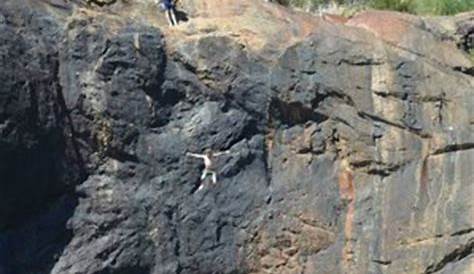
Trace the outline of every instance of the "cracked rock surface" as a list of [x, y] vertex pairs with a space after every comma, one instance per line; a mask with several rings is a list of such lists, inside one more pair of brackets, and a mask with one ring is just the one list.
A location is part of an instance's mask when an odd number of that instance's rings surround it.
[[[400, 13], [365, 11], [349, 19], [322, 18], [286, 9], [264, 1], [183, 0], [177, 9], [186, 13], [186, 22], [170, 29], [152, 1], [97, 1], [25, 0], [5, 0], [0, 3], [0, 249], [0, 274], [78, 273], [83, 274], [156, 274], [247, 273], [251, 274], [386, 273], [471, 273], [474, 266], [474, 95], [473, 61], [457, 45], [459, 33], [469, 34], [473, 16], [453, 17], [453, 26], [463, 26], [448, 32], [449, 18], [420, 18]], [[186, 152], [201, 153], [207, 148], [231, 151], [217, 160], [218, 183], [199, 190], [202, 161], [186, 157]]]

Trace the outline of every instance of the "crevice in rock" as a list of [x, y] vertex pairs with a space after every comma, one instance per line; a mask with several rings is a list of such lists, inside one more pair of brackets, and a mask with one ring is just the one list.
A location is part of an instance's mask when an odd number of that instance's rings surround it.
[[[265, 179], [267, 187], [270, 187], [272, 184], [272, 162], [271, 155], [272, 151], [271, 151], [273, 143], [273, 136], [269, 136], [272, 134], [271, 131], [266, 134], [265, 135], [265, 143], [263, 149], [263, 158], [265, 170]], [[266, 202], [268, 204], [270, 204], [272, 200], [271, 193], [270, 195]]]
[[443, 154], [456, 152], [474, 149], [474, 143], [465, 143], [461, 144], [456, 144], [448, 145], [442, 148], [436, 150], [431, 153], [431, 155], [438, 155]]
[[423, 238], [418, 238], [411, 240], [402, 240], [398, 242], [400, 246], [409, 246], [409, 247], [418, 245], [422, 244], [426, 244], [427, 242], [431, 242], [441, 239], [439, 238], [443, 238], [443, 235], [441, 234], [438, 234], [430, 236]]
[[99, 272], [95, 272], [94, 274], [131, 274], [146, 273], [150, 273], [150, 269], [149, 267], [139, 266], [131, 266], [127, 267], [123, 267], [115, 269], [109, 268], [106, 269]]
[[[266, 105], [266, 115], [265, 119], [266, 121], [264, 133], [264, 139], [263, 156], [265, 168], [265, 180], [267, 184], [267, 187], [271, 187], [272, 183], [272, 152], [275, 140], [275, 136], [277, 124], [276, 126], [271, 111], [271, 102]], [[272, 194], [270, 193], [266, 200], [267, 205], [271, 204], [272, 200]]]
[[311, 100], [311, 106], [314, 110], [318, 109], [325, 100], [329, 98], [335, 98], [341, 100], [343, 103], [354, 107], [355, 103], [350, 96], [349, 96], [343, 92], [337, 90], [319, 86], [318, 91], [313, 100]]
[[217, 225], [215, 235], [216, 233], [216, 241], [218, 244], [221, 240], [222, 234], [222, 230], [227, 224], [227, 222], [225, 221], [223, 222], [219, 222]]
[[118, 1], [116, 0], [86, 0], [86, 3], [89, 5], [96, 5], [100, 7], [113, 5], [114, 4]]
[[318, 124], [328, 119], [328, 116], [313, 110], [313, 109], [306, 106], [300, 102], [285, 102], [277, 98], [273, 98], [270, 104], [269, 110], [272, 120], [276, 120], [289, 127], [299, 124], [303, 124], [309, 121], [312, 121]]
[[460, 261], [464, 258], [473, 253], [474, 253], [474, 239], [472, 239], [466, 244], [458, 247], [452, 251], [448, 253], [438, 262], [431, 265], [427, 267], [424, 273], [429, 274], [437, 272], [444, 268], [448, 264]]
[[382, 91], [373, 91], [374, 94], [381, 97], [386, 98], [391, 98], [400, 100], [404, 101], [407, 100], [408, 94], [405, 92], [400, 92]]
[[460, 72], [469, 76], [474, 77], [474, 66], [470, 67], [454, 67], [453, 69], [456, 71]]
[[54, 74], [56, 78], [55, 84], [56, 86], [56, 102], [60, 109], [60, 114], [59, 114], [64, 121], [65, 125], [65, 129], [66, 140], [68, 136], [69, 137], [73, 151], [76, 163], [79, 170], [79, 181], [83, 181], [87, 176], [86, 165], [82, 155], [80, 151], [78, 141], [79, 137], [75, 128], [74, 123], [66, 104], [60, 79], [59, 62], [57, 59], [57, 65], [54, 66]]
[[387, 177], [391, 175], [393, 173], [399, 170], [407, 164], [409, 162], [405, 162], [397, 164], [390, 164], [378, 161], [370, 160], [364, 160], [366, 161], [352, 162], [351, 161], [351, 166], [355, 169], [361, 170], [366, 172], [367, 174], [376, 175], [383, 177]]
[[345, 64], [353, 66], [376, 66], [384, 64], [384, 62], [383, 61], [375, 60], [371, 58], [358, 58], [360, 59], [355, 58], [355, 60], [349, 59], [342, 59], [336, 64], [338, 65]]
[[179, 221], [179, 217], [172, 218], [176, 215], [180, 213], [179, 212], [178, 208], [174, 207], [168, 207], [166, 211], [165, 210], [165, 214], [168, 220], [172, 227], [171, 229], [173, 237], [175, 240], [173, 250], [173, 255], [175, 256], [177, 264], [176, 273], [176, 274], [180, 274], [183, 273], [184, 269], [181, 260], [181, 249], [182, 247], [181, 242], [181, 238], [178, 232], [177, 226]]
[[474, 228], [469, 228], [465, 229], [462, 230], [458, 231], [457, 231], [451, 234], [449, 235], [453, 237], [456, 236], [460, 236], [474, 232]]
[[[388, 44], [393, 47], [397, 49], [402, 50], [415, 55], [421, 59], [427, 60], [426, 61], [426, 62], [435, 66], [445, 66], [447, 65], [439, 61], [428, 57], [425, 55], [402, 46], [400, 46], [392, 42], [384, 41]], [[462, 67], [450, 67], [452, 70], [460, 72], [466, 74], [470, 76], [474, 76], [474, 67], [468, 67], [470, 68]]]
[[376, 122], [378, 122], [394, 127], [401, 129], [418, 136], [419, 137], [424, 139], [433, 137], [431, 135], [431, 134], [421, 131], [423, 130], [418, 130], [411, 128], [406, 128], [408, 127], [402, 125], [385, 119], [369, 113], [363, 111], [359, 111], [358, 114], [361, 118], [372, 120]]
[[355, 126], [349, 123], [349, 122], [342, 118], [337, 116], [333, 117], [331, 117], [331, 119], [332, 121], [341, 123], [345, 125], [355, 131], [357, 131], [357, 128], [353, 127]]
[[388, 265], [392, 264], [392, 262], [393, 261], [389, 260], [373, 259], [372, 262], [385, 266], [389, 266]]
[[471, 54], [474, 49], [474, 25], [472, 22], [472, 17], [471, 20], [468, 20], [464, 22], [462, 22], [457, 26], [456, 35], [459, 36], [458, 42], [457, 44], [458, 48], [469, 54]]

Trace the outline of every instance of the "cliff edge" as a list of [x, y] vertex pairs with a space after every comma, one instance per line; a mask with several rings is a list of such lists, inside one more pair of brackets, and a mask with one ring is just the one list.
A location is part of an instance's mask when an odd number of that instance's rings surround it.
[[[256, 0], [181, 0], [177, 10], [181, 23], [171, 29], [153, 1], [121, 1], [3, 0], [0, 4], [0, 240], [0, 274], [52, 273], [115, 274], [271, 273], [275, 274], [364, 273], [472, 273], [474, 258], [474, 63], [465, 50], [472, 48], [474, 13], [467, 13], [452, 17], [426, 18], [386, 11], [365, 11], [348, 18], [326, 15], [319, 17]], [[201, 162], [186, 156], [186, 152], [203, 152], [206, 148], [231, 151], [217, 161], [218, 182], [199, 191]]]

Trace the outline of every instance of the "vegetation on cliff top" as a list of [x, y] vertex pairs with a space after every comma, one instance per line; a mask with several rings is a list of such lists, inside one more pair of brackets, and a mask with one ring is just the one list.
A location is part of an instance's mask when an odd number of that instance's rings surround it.
[[303, 8], [311, 10], [316, 10], [322, 6], [326, 6], [333, 4], [347, 6], [358, 9], [369, 8], [393, 10], [423, 15], [450, 15], [462, 12], [474, 10], [474, 0], [277, 0], [281, 4]]

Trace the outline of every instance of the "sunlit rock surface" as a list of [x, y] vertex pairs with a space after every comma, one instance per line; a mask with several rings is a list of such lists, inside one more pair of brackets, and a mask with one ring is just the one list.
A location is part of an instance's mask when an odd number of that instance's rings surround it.
[[[52, 273], [119, 274], [273, 273], [277, 274], [358, 273], [472, 273], [474, 266], [474, 63], [464, 51], [472, 41], [473, 13], [450, 18], [421, 18], [399, 13], [367, 11], [348, 19], [327, 15], [322, 18], [255, 0], [181, 0], [178, 9], [182, 24], [171, 29], [153, 1], [122, 1], [2, 0], [0, 10], [0, 274]], [[186, 152], [201, 152], [207, 148], [233, 152], [218, 159], [218, 183], [197, 192], [202, 162], [185, 156]]]

